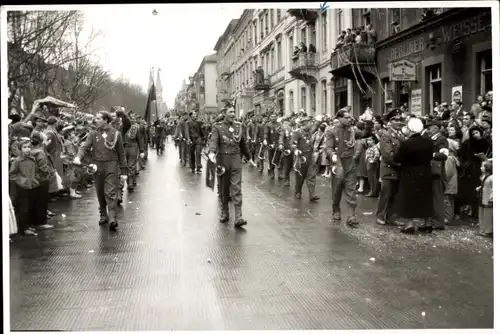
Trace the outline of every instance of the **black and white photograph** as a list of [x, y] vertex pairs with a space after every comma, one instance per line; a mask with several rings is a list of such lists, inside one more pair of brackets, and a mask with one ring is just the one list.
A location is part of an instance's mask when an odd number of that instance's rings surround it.
[[7, 5], [1, 7], [1, 58], [3, 254], [3, 332], [236, 331], [332, 330], [387, 333], [387, 329], [418, 332], [494, 333], [500, 326], [494, 315], [493, 84], [500, 85], [500, 7], [497, 1], [314, 2], [106, 4], [82, 5]]

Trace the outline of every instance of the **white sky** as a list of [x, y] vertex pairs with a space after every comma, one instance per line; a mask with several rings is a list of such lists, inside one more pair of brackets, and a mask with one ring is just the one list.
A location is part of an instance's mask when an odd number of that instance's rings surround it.
[[[133, 6], [102, 6], [98, 9], [82, 7], [85, 17], [85, 30], [89, 32], [93, 28], [102, 32], [102, 36], [97, 39], [94, 47], [102, 65], [116, 77], [122, 76], [133, 82], [147, 88], [150, 68], [155, 67], [155, 81], [157, 68], [161, 68], [161, 80], [163, 88], [163, 98], [169, 107], [173, 107], [175, 97], [182, 85], [182, 80], [187, 78], [197, 70], [204, 56], [215, 53], [213, 49], [219, 37], [225, 30], [231, 19], [239, 18], [244, 8], [240, 5], [198, 5], [159, 5]], [[152, 13], [153, 8], [159, 12], [155, 17]]]

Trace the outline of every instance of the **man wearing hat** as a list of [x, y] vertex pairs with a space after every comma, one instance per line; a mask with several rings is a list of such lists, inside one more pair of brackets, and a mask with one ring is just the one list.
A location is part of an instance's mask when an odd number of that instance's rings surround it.
[[[264, 144], [265, 136], [265, 129], [262, 116], [258, 116], [257, 121], [255, 126], [254, 137], [253, 141], [255, 145], [256, 150], [256, 154], [258, 155], [260, 150], [262, 146], [261, 156], [263, 156], [265, 151], [265, 142]], [[258, 156], [257, 157], [257, 166], [258, 170], [262, 173], [264, 168], [264, 160], [259, 158]]]
[[281, 160], [283, 172], [284, 182], [284, 186], [289, 187], [290, 185], [290, 173], [292, 169], [293, 165], [293, 155], [291, 154], [285, 155], [284, 152], [292, 149], [291, 144], [291, 138], [293, 133], [293, 129], [290, 125], [290, 118], [284, 118], [282, 127], [280, 128], [279, 141], [279, 149], [283, 156]]
[[202, 122], [199, 120], [197, 112], [194, 111], [190, 113], [190, 118], [187, 124], [188, 129], [187, 134], [188, 143], [190, 143], [190, 152], [189, 157], [192, 173], [196, 173], [201, 174], [202, 165], [201, 162], [201, 156], [202, 146], [204, 139], [202, 129]]
[[136, 174], [137, 170], [138, 158], [144, 158], [144, 142], [140, 132], [140, 126], [137, 122], [134, 115], [130, 115], [130, 127], [128, 128], [123, 136], [123, 143], [127, 162], [128, 172], [127, 187], [129, 192], [133, 192], [136, 186]]
[[394, 156], [402, 141], [406, 139], [401, 131], [405, 124], [400, 109], [396, 108], [388, 112], [385, 117], [387, 124], [387, 130], [381, 134], [379, 143], [381, 156], [380, 171], [380, 176], [382, 180], [380, 192], [377, 205], [376, 219], [378, 224], [384, 225], [388, 223], [399, 223], [393, 219], [394, 211], [394, 201], [398, 190], [400, 173], [399, 164], [394, 161]]
[[357, 204], [356, 191], [357, 176], [356, 169], [357, 162], [355, 158], [356, 143], [355, 138], [355, 131], [351, 125], [352, 117], [348, 109], [342, 108], [337, 112], [336, 117], [339, 121], [338, 125], [334, 127], [329, 127], [325, 132], [325, 145], [326, 151], [334, 167], [332, 178], [332, 208], [334, 221], [341, 220], [340, 204], [343, 194], [348, 207], [348, 217], [346, 221], [347, 226], [356, 227], [359, 223], [355, 213]]
[[184, 115], [180, 115], [179, 120], [176, 127], [175, 133], [175, 137], [178, 141], [179, 145], [179, 158], [181, 162], [181, 164], [185, 167], [187, 163], [187, 158], [186, 160], [187, 152], [187, 140], [185, 136], [186, 131], [185, 130], [186, 124]]
[[[270, 121], [265, 125], [264, 132], [264, 145], [268, 147], [268, 173], [272, 181], [275, 177], [275, 167], [272, 162], [275, 152], [278, 156], [280, 152], [277, 152], [279, 143], [279, 125], [277, 122], [277, 116], [274, 112], [270, 117]], [[275, 160], [278, 161], [279, 157]], [[279, 172], [281, 173], [281, 169]]]
[[242, 192], [241, 188], [242, 174], [242, 165], [241, 158], [242, 154], [247, 160], [250, 160], [250, 153], [246, 144], [246, 135], [241, 123], [235, 121], [235, 111], [232, 107], [227, 110], [224, 121], [219, 123], [214, 124], [210, 140], [208, 146], [208, 156], [211, 161], [219, 166], [222, 166], [225, 170], [224, 174], [218, 178], [219, 188], [220, 218], [220, 223], [226, 223], [229, 219], [229, 200], [230, 198], [234, 206], [235, 214], [235, 227], [241, 227], [247, 224], [247, 221], [242, 218]]
[[297, 167], [300, 166], [298, 173], [296, 170], [295, 198], [301, 199], [303, 184], [305, 180], [309, 193], [309, 198], [311, 202], [317, 202], [320, 198], [315, 194], [316, 178], [316, 170], [314, 162], [312, 161], [313, 149], [312, 127], [314, 126], [314, 118], [307, 116], [300, 119], [299, 124], [300, 125], [299, 129], [292, 134], [291, 143], [292, 149], [296, 157], [296, 161], [304, 156], [306, 159], [305, 163], [296, 162]]
[[76, 158], [74, 160], [74, 164], [80, 164], [85, 155], [91, 152], [93, 161], [97, 166], [97, 171], [94, 176], [95, 178], [95, 184], [99, 205], [100, 217], [99, 226], [110, 222], [109, 229], [116, 232], [118, 226], [117, 219], [117, 204], [119, 193], [119, 188], [118, 171], [121, 171], [121, 180], [126, 181], [128, 171], [121, 133], [111, 126], [112, 118], [109, 112], [105, 111], [97, 112], [96, 119], [97, 129], [92, 131], [88, 134], [87, 138], [80, 148]]

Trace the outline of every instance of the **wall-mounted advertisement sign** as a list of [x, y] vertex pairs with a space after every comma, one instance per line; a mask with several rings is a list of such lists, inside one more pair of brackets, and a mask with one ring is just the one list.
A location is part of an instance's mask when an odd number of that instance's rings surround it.
[[417, 65], [413, 62], [405, 59], [403, 60], [396, 61], [389, 64], [390, 74], [390, 81], [417, 81], [417, 69], [416, 71]]

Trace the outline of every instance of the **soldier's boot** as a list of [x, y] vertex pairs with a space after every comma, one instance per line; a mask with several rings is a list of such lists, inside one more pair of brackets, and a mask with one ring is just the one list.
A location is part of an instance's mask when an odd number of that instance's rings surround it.
[[319, 196], [315, 195], [315, 191], [314, 187], [308, 187], [309, 195], [310, 195], [309, 198], [310, 202], [317, 202], [320, 198]]
[[355, 213], [355, 207], [350, 207], [349, 206], [348, 211], [349, 214], [347, 219], [346, 224], [351, 227], [358, 227], [359, 223], [359, 221]]
[[223, 202], [219, 200], [220, 207], [220, 211], [219, 222], [221, 223], [225, 223], [229, 221], [229, 212], [228, 203], [221, 203]]
[[280, 180], [284, 179], [283, 170], [284, 169], [279, 169], [278, 172], [278, 179]]
[[247, 221], [242, 218], [242, 210], [241, 205], [236, 205], [234, 206], [235, 210], [235, 221], [234, 226], [237, 228], [239, 228], [245, 225], [247, 225]]
[[99, 224], [99, 225], [103, 225], [109, 222], [109, 217], [108, 217], [106, 208], [99, 208], [100, 215]]
[[341, 216], [340, 207], [337, 205], [333, 205], [333, 220], [335, 221], [339, 221], [341, 220]]
[[289, 179], [285, 179], [284, 184], [284, 186], [289, 187], [290, 185], [290, 180]]
[[295, 198], [297, 199], [301, 199], [301, 193], [295, 193]]
[[269, 169], [268, 172], [269, 175], [271, 180], [274, 180], [275, 178], [275, 170], [273, 169]]
[[110, 223], [109, 228], [110, 231], [117, 231], [118, 227], [118, 223], [116, 217], [116, 208], [110, 206], [109, 209], [109, 214], [110, 220], [109, 218]]

